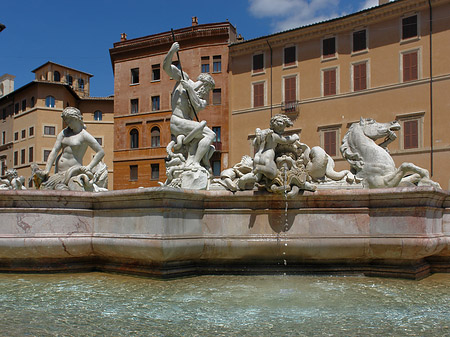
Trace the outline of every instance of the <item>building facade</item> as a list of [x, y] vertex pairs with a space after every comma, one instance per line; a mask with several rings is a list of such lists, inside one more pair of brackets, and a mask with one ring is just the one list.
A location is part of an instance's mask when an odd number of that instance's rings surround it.
[[[88, 132], [96, 138], [105, 150], [105, 156], [104, 161], [108, 167], [110, 187], [113, 183], [112, 156], [113, 142], [113, 97], [89, 97], [89, 83], [92, 75], [51, 62], [47, 62], [33, 71], [35, 75], [35, 80], [12, 92], [0, 97], [0, 110], [1, 114], [0, 133], [0, 155], [1, 173], [3, 177], [7, 169], [16, 169], [18, 174], [26, 178], [26, 188], [32, 188], [31, 171], [31, 164], [35, 163], [44, 168], [49, 154], [52, 149], [58, 134], [64, 127], [61, 114], [65, 107], [70, 106], [79, 108], [82, 113]], [[96, 154], [89, 147], [83, 162], [90, 160]]]
[[[171, 106], [170, 101], [175, 82], [162, 69], [163, 60], [174, 40], [170, 31], [128, 40], [126, 34], [122, 34], [122, 39], [109, 51], [114, 72], [114, 170], [115, 174], [114, 189], [158, 186], [158, 182], [164, 182], [166, 178], [165, 167], [166, 147], [172, 139], [170, 129]], [[199, 24], [195, 16], [190, 27], [175, 30], [174, 35], [181, 48], [179, 55], [183, 69], [194, 81], [201, 72], [211, 73], [215, 81], [215, 88], [210, 94], [208, 107], [198, 114], [199, 120], [206, 120], [208, 125], [217, 135], [215, 143], [216, 151], [211, 159], [211, 165], [216, 176], [228, 165], [229, 147], [229, 118], [228, 45], [236, 41], [236, 29], [228, 22], [209, 24]]]
[[352, 123], [359, 121], [360, 117], [370, 117], [380, 122], [398, 121], [402, 127], [398, 139], [388, 147], [398, 167], [403, 162], [412, 162], [430, 171], [434, 180], [439, 182], [443, 188], [448, 189], [450, 174], [447, 168], [450, 163], [450, 135], [448, 131], [450, 104], [450, 63], [448, 57], [450, 50], [450, 21], [450, 0], [398, 0], [340, 18], [230, 45], [230, 158], [231, 165], [240, 161], [243, 154], [253, 155], [251, 143], [256, 127], [267, 128], [272, 114], [285, 113], [294, 120], [294, 127], [286, 131], [298, 133], [302, 141], [310, 146], [320, 145], [334, 158], [338, 170], [350, 167], [340, 154], [339, 147], [345, 134]]

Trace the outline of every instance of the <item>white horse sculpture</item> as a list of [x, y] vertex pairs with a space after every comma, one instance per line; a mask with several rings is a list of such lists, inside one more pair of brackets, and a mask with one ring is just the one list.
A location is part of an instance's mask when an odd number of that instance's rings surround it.
[[[401, 164], [397, 169], [393, 160], [386, 147], [397, 138], [395, 132], [401, 129], [399, 122], [379, 123], [374, 120], [369, 118], [365, 119], [361, 118], [359, 123], [353, 123], [344, 137], [340, 149], [344, 158], [349, 162], [353, 172], [355, 173], [357, 177], [362, 179], [364, 188], [381, 188], [401, 186], [410, 186], [414, 185], [423, 186], [432, 186], [440, 189], [440, 185], [429, 178], [429, 172], [425, 169], [419, 167], [411, 163], [406, 162]], [[379, 145], [374, 141], [383, 137], [386, 139]], [[409, 172], [411, 175], [406, 176]]]

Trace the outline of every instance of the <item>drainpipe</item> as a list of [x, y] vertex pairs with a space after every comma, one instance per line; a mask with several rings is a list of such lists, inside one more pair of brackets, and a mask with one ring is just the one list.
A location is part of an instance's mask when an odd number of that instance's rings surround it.
[[273, 64], [272, 59], [273, 53], [271, 45], [270, 45], [268, 40], [266, 40], [267, 43], [269, 47], [270, 51], [270, 109], [271, 119], [272, 117], [273, 112], [272, 95], [272, 70]]
[[431, 0], [428, 0], [429, 8], [429, 60], [430, 82], [429, 88], [430, 92], [429, 94], [430, 96], [430, 144], [431, 142], [430, 149], [430, 172], [431, 178], [433, 175], [434, 168], [433, 161], [434, 149], [433, 142], [434, 138], [433, 131], [433, 69], [432, 36], [433, 31], [432, 26], [432, 11]]

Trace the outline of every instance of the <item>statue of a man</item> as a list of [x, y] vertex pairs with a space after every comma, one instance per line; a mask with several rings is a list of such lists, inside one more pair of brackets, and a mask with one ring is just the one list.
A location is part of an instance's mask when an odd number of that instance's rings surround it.
[[[94, 190], [93, 184], [95, 183], [99, 172], [94, 172], [96, 167], [101, 161], [105, 154], [104, 151], [95, 138], [86, 131], [82, 115], [79, 109], [72, 107], [68, 107], [63, 110], [61, 117], [68, 126], [58, 134], [54, 146], [49, 155], [44, 171], [36, 170], [36, 174], [43, 180], [42, 185], [42, 189], [72, 189], [70, 185], [71, 183], [80, 185], [80, 190]], [[90, 162], [87, 166], [83, 166], [83, 158], [89, 145], [96, 153]], [[55, 174], [49, 177], [50, 170], [55, 162]]]
[[171, 47], [163, 62], [163, 68], [168, 75], [176, 81], [171, 100], [172, 114], [170, 124], [171, 132], [177, 139], [174, 149], [179, 149], [184, 144], [188, 149], [188, 157], [186, 160], [186, 166], [204, 166], [206, 169], [210, 167], [209, 160], [215, 150], [212, 144], [216, 136], [214, 132], [206, 126], [206, 121], [198, 122], [194, 120], [196, 113], [205, 108], [207, 104], [206, 100], [210, 91], [215, 87], [215, 83], [211, 75], [204, 73], [200, 74], [195, 82], [191, 80], [187, 74], [182, 71], [172, 64], [173, 55], [179, 51], [179, 45], [176, 41]]

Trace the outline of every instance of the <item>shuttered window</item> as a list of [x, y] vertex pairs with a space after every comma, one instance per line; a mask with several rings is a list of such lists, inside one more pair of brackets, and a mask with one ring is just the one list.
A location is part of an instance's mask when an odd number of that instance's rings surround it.
[[264, 83], [255, 83], [257, 84], [253, 84], [253, 91], [254, 99], [253, 106], [255, 107], [259, 107], [264, 106]]
[[331, 130], [329, 131], [325, 131], [323, 132], [324, 142], [324, 149], [328, 155], [332, 156], [336, 156], [337, 153], [336, 148], [337, 143], [336, 141], [337, 135], [337, 131], [335, 130]]
[[366, 63], [359, 63], [361, 64], [356, 64], [353, 66], [354, 86], [354, 91], [356, 91], [363, 90], [367, 88], [366, 65]]
[[406, 121], [403, 123], [404, 131], [404, 149], [407, 149], [418, 148], [418, 120], [409, 120], [411, 121]]
[[296, 95], [296, 77], [287, 77], [289, 78], [285, 78], [285, 102], [288, 103], [294, 102], [297, 100]]
[[323, 90], [324, 96], [337, 94], [336, 93], [336, 69], [329, 69], [331, 70], [327, 70], [323, 71], [323, 77], [324, 75], [323, 82]]
[[256, 54], [258, 55], [253, 55], [253, 72], [262, 72], [264, 69], [264, 54]]
[[415, 52], [407, 53], [403, 54], [403, 82], [405, 82], [418, 79], [418, 55], [416, 50]]

